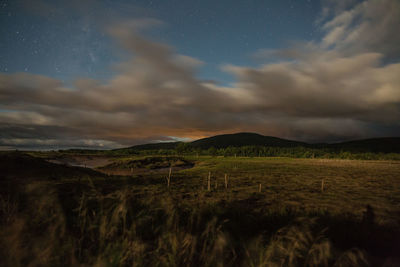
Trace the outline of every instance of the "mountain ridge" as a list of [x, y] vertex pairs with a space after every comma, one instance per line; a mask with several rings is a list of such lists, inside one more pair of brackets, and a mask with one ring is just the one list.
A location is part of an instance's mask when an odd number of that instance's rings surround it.
[[[335, 143], [322, 143], [314, 144], [286, 139], [270, 136], [265, 136], [257, 133], [245, 132], [240, 132], [238, 133], [217, 135], [196, 140], [186, 143], [195, 148], [204, 149], [208, 149], [212, 147], [216, 148], [220, 148], [248, 146], [286, 147], [303, 147], [319, 149], [343, 150], [355, 152], [392, 153], [390, 152], [400, 153], [400, 137], [391, 137], [373, 138], [354, 140]], [[137, 145], [125, 148], [117, 149], [118, 150], [139, 150], [175, 149], [181, 142], [163, 142], [161, 143], [153, 143]]]

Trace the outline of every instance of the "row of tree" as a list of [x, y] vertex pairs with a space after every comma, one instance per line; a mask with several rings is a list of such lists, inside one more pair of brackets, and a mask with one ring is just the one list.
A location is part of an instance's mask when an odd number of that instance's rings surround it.
[[400, 153], [387, 153], [355, 152], [325, 148], [309, 148], [300, 146], [294, 147], [278, 147], [256, 146], [229, 147], [225, 148], [219, 148], [211, 147], [207, 149], [203, 149], [196, 147], [194, 147], [187, 143], [180, 143], [173, 149], [138, 150], [132, 149], [133, 150], [115, 151], [111, 151], [108, 153], [115, 153], [128, 155], [132, 154], [141, 155], [203, 155], [214, 156], [237, 157], [282, 157], [305, 158], [328, 158], [351, 159], [376, 160], [400, 160]]

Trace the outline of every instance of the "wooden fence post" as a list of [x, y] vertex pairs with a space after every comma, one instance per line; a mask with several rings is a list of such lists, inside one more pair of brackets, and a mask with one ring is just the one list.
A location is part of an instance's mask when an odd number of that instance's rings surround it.
[[211, 176], [210, 178], [211, 174], [209, 171], [208, 178], [208, 191], [211, 191], [211, 182], [210, 180]]
[[169, 173], [167, 181], [167, 187], [169, 188], [170, 187], [171, 175], [172, 171], [172, 167], [170, 167], [169, 172]]

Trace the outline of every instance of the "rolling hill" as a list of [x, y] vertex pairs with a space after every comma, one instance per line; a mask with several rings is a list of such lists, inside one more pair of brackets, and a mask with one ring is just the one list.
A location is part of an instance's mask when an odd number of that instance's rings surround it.
[[121, 152], [130, 152], [141, 151], [150, 150], [169, 149], [175, 149], [180, 142], [162, 142], [158, 143], [153, 143], [137, 145], [126, 148], [121, 148], [112, 150], [112, 151]]
[[207, 149], [211, 147], [220, 148], [225, 148], [230, 146], [234, 147], [249, 146], [259, 146], [282, 147], [309, 146], [308, 144], [301, 142], [283, 139], [275, 137], [268, 136], [264, 136], [256, 133], [238, 133], [234, 134], [226, 134], [200, 139], [189, 143], [194, 147], [203, 149]]
[[[262, 146], [283, 147], [306, 146], [310, 146], [307, 143], [283, 139], [275, 137], [265, 136], [255, 133], [237, 133], [233, 134], [225, 134], [199, 139], [188, 143], [193, 147], [203, 149], [207, 149], [212, 147], [219, 148], [233, 147], [250, 146]], [[172, 149], [176, 148], [181, 142], [163, 142], [161, 143], [155, 143], [136, 145], [128, 148], [116, 149], [116, 151], [121, 150], [138, 150], [136, 151], [145, 150]]]
[[[301, 146], [310, 148], [329, 149], [337, 151], [363, 152], [382, 153], [400, 153], [400, 137], [375, 138], [371, 139], [358, 140], [329, 144], [313, 144], [297, 141], [268, 136], [264, 136], [256, 133], [244, 133], [226, 134], [218, 135], [197, 140], [187, 143], [192, 147], [201, 149], [218, 148], [249, 146], [285, 147], [297, 147]], [[175, 149], [181, 142], [164, 142], [162, 143], [155, 143], [138, 145], [127, 148], [119, 149], [115, 151], [140, 151], [147, 150], [170, 149]]]

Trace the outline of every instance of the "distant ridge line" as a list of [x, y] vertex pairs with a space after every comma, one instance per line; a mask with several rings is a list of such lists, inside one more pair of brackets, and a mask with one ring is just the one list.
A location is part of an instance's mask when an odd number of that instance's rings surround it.
[[[326, 143], [312, 144], [304, 142], [291, 140], [270, 136], [265, 136], [257, 133], [241, 132], [240, 133], [224, 134], [208, 137], [192, 141], [187, 143], [194, 148], [204, 149], [208, 149], [212, 147], [219, 149], [230, 147], [255, 146], [278, 147], [303, 147], [319, 149], [343, 150], [356, 152], [387, 153], [400, 153], [400, 137], [393, 137], [373, 138], [348, 141], [336, 143]], [[159, 143], [153, 143], [137, 145], [126, 148], [116, 149], [117, 150], [138, 150], [175, 149], [181, 142], [161, 142]]]

